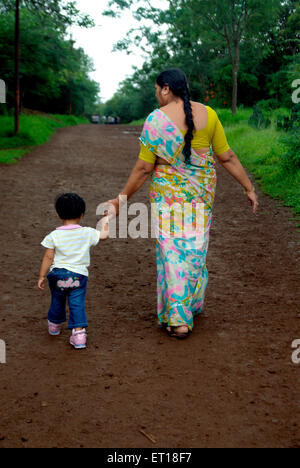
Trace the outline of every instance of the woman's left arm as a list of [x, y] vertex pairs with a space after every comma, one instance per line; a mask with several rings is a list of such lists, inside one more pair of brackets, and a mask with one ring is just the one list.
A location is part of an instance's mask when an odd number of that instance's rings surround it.
[[114, 206], [115, 213], [108, 212], [109, 215], [118, 215], [121, 206], [123, 201], [124, 202], [130, 198], [136, 192], [142, 187], [152, 172], [154, 168], [155, 164], [147, 162], [139, 158], [138, 159], [132, 171], [125, 186], [117, 198], [108, 202]]
[[257, 196], [255, 192], [252, 184], [236, 154], [230, 149], [224, 153], [220, 155], [216, 155], [221, 165], [242, 185], [247, 196], [249, 201], [249, 205], [253, 205], [253, 213], [256, 214], [259, 205]]

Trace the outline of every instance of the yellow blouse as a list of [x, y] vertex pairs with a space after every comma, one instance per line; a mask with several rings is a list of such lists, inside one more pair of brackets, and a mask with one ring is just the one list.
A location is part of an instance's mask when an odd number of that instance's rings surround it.
[[[227, 140], [224, 129], [220, 121], [216, 112], [210, 107], [206, 106], [208, 114], [208, 119], [207, 126], [203, 129], [194, 131], [194, 136], [190, 146], [194, 149], [200, 149], [212, 146], [213, 151], [216, 155], [220, 155], [224, 153], [230, 149]], [[156, 155], [147, 148], [141, 143], [139, 158], [147, 162], [154, 164], [156, 160]], [[181, 130], [181, 131], [184, 136], [187, 130]]]

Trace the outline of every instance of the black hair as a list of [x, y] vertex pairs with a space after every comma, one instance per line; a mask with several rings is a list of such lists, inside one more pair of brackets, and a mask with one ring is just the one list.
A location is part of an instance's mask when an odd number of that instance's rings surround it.
[[185, 162], [188, 163], [190, 162], [191, 150], [191, 142], [193, 138], [193, 131], [195, 128], [193, 118], [192, 111], [189, 88], [188, 82], [185, 73], [181, 70], [176, 68], [172, 68], [164, 71], [157, 77], [156, 82], [161, 88], [168, 86], [174, 95], [179, 97], [183, 99], [184, 105], [184, 109], [186, 117], [186, 123], [188, 127], [188, 130], [185, 136], [185, 146], [183, 150], [185, 157]]
[[55, 208], [58, 215], [62, 220], [69, 220], [76, 219], [80, 218], [80, 216], [85, 214], [86, 207], [85, 202], [80, 196], [74, 193], [67, 193], [58, 196], [55, 201]]

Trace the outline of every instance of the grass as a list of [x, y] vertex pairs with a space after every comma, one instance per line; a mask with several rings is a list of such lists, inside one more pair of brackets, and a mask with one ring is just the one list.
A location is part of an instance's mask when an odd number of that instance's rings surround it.
[[297, 219], [300, 221], [300, 168], [289, 172], [283, 165], [283, 159], [288, 150], [287, 146], [280, 140], [285, 132], [276, 130], [274, 124], [269, 129], [259, 130], [255, 130], [244, 124], [242, 124], [237, 127], [227, 127], [226, 132], [229, 143], [232, 148], [238, 156], [241, 162], [254, 176], [254, 180], [260, 187], [263, 192], [280, 201], [285, 206], [291, 207], [295, 213]]
[[88, 123], [88, 119], [67, 115], [53, 115], [43, 114], [37, 115], [37, 113], [28, 115], [26, 114], [20, 116], [20, 131], [18, 135], [14, 135], [14, 122], [12, 116], [0, 116], [0, 163], [9, 164], [15, 163], [23, 156], [31, 151], [33, 147], [43, 144], [48, 141], [53, 133], [59, 128], [76, 125], [82, 123]]

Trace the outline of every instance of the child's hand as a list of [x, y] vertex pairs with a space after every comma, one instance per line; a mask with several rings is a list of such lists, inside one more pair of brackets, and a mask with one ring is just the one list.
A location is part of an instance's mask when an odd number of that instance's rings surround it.
[[38, 288], [42, 291], [44, 290], [45, 286], [45, 277], [40, 277], [38, 281]]
[[110, 217], [106, 216], [105, 217], [101, 219], [100, 224], [100, 239], [103, 240], [107, 239], [109, 236], [109, 218]]

